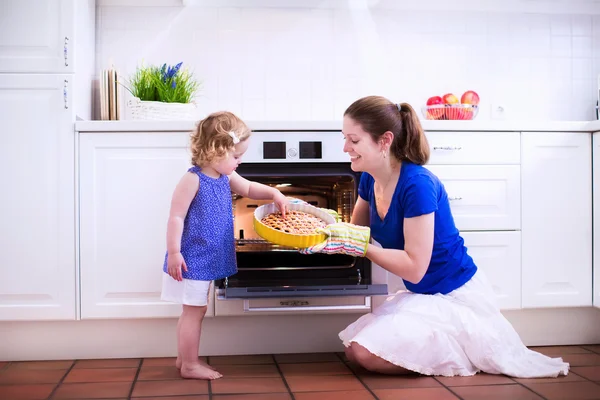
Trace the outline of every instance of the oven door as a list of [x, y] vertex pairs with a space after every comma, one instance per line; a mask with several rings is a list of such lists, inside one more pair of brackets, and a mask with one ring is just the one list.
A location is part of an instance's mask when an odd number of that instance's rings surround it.
[[[371, 263], [369, 259], [340, 255], [315, 254], [309, 255], [301, 254], [296, 249], [282, 247], [266, 242], [256, 234], [253, 228], [253, 213], [256, 207], [271, 201], [258, 201], [234, 196], [234, 214], [238, 273], [228, 278], [216, 282], [218, 295], [226, 299], [276, 299], [289, 298], [298, 299], [332, 297], [353, 297], [360, 300], [363, 307], [367, 306], [369, 295], [388, 295], [387, 284], [373, 284], [371, 277]], [[356, 197], [359, 175], [351, 170], [348, 163], [336, 163], [272, 164], [241, 164], [237, 172], [246, 178], [279, 188], [285, 195], [302, 199], [316, 206], [336, 210], [344, 221], [349, 222]], [[298, 300], [301, 305], [307, 300]], [[261, 308], [274, 308], [270, 305]], [[326, 305], [319, 303], [318, 307]]]

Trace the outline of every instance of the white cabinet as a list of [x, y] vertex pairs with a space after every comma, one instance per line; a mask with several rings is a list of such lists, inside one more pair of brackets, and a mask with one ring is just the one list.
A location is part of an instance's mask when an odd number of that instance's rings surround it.
[[[163, 263], [166, 249], [166, 229], [172, 193], [176, 185], [191, 164], [187, 148], [189, 133], [111, 133], [81, 133], [79, 158], [80, 174], [80, 265], [81, 287], [81, 318], [145, 318], [178, 316], [181, 311], [181, 306], [161, 301], [160, 296]], [[214, 315], [212, 302], [206, 315]]]
[[518, 132], [449, 132], [438, 131], [426, 133], [430, 148], [430, 165], [442, 164], [447, 165], [500, 165], [513, 164], [518, 165], [520, 161], [520, 137]]
[[521, 232], [514, 231], [512, 232], [462, 232], [461, 235], [464, 239], [469, 254], [473, 259], [479, 270], [484, 272], [496, 295], [498, 306], [502, 309], [521, 309]]
[[592, 305], [592, 188], [591, 137], [588, 133], [528, 132], [522, 134], [522, 233], [523, 307], [557, 307], [588, 306]]
[[2, 195], [0, 199], [0, 265], [0, 320], [43, 320], [76, 319], [75, 235], [74, 142], [72, 103], [70, 93], [71, 83], [69, 75], [0, 74], [0, 181], [2, 185]]
[[516, 230], [520, 229], [520, 169], [518, 165], [426, 165], [442, 182], [447, 192], [452, 212], [457, 228], [462, 231], [479, 231]]
[[593, 239], [594, 237], [593, 252], [593, 305], [600, 308], [600, 132], [595, 132], [593, 135], [593, 214], [594, 218], [593, 223]]
[[[521, 309], [521, 232], [513, 231], [511, 232], [461, 232], [468, 253], [473, 259], [479, 270], [484, 272], [490, 283], [496, 295], [496, 300], [500, 309]], [[384, 270], [376, 264], [373, 269], [373, 279], [379, 283], [387, 283], [389, 293], [395, 293], [406, 288], [401, 278]], [[375, 307], [379, 306], [386, 299], [382, 296], [375, 296], [372, 301]]]
[[[74, 71], [74, 23], [75, 5], [74, 0], [1, 0], [0, 5], [0, 72], [70, 73]], [[88, 0], [77, 0], [82, 3]]]

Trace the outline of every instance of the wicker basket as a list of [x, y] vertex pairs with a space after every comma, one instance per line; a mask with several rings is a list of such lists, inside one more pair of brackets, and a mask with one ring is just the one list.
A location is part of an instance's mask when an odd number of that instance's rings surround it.
[[138, 120], [192, 120], [196, 119], [196, 103], [171, 103], [152, 101], [143, 101], [136, 97], [135, 97], [127, 101], [127, 111], [131, 119]]

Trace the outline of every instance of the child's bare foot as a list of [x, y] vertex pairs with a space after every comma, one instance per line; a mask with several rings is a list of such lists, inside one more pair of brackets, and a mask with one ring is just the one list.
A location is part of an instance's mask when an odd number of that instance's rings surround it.
[[[216, 369], [214, 367], [199, 359], [198, 362], [201, 366], [214, 370]], [[181, 370], [182, 362], [178, 357], [176, 360], [176, 368]]]
[[190, 366], [186, 365], [181, 367], [180, 373], [181, 377], [188, 379], [194, 379], [213, 380], [222, 377], [220, 373], [212, 369], [203, 366], [199, 364], [194, 364]]

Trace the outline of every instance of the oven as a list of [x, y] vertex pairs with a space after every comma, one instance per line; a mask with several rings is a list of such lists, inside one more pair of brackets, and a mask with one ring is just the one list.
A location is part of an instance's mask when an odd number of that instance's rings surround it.
[[[387, 284], [374, 281], [371, 262], [366, 258], [359, 258], [343, 255], [314, 254], [310, 255], [301, 254], [296, 249], [272, 244], [259, 237], [253, 229], [253, 213], [256, 208], [271, 201], [257, 201], [232, 194], [234, 226], [238, 272], [234, 275], [216, 282], [215, 315], [237, 315], [348, 312], [371, 312], [372, 296], [388, 295]], [[250, 146], [237, 172], [248, 179], [278, 188], [284, 195], [301, 199], [315, 206], [332, 209], [338, 212], [342, 221], [349, 223], [356, 198], [360, 174], [351, 170], [349, 158], [343, 151], [343, 139], [340, 132], [255, 132], [251, 138]]]

